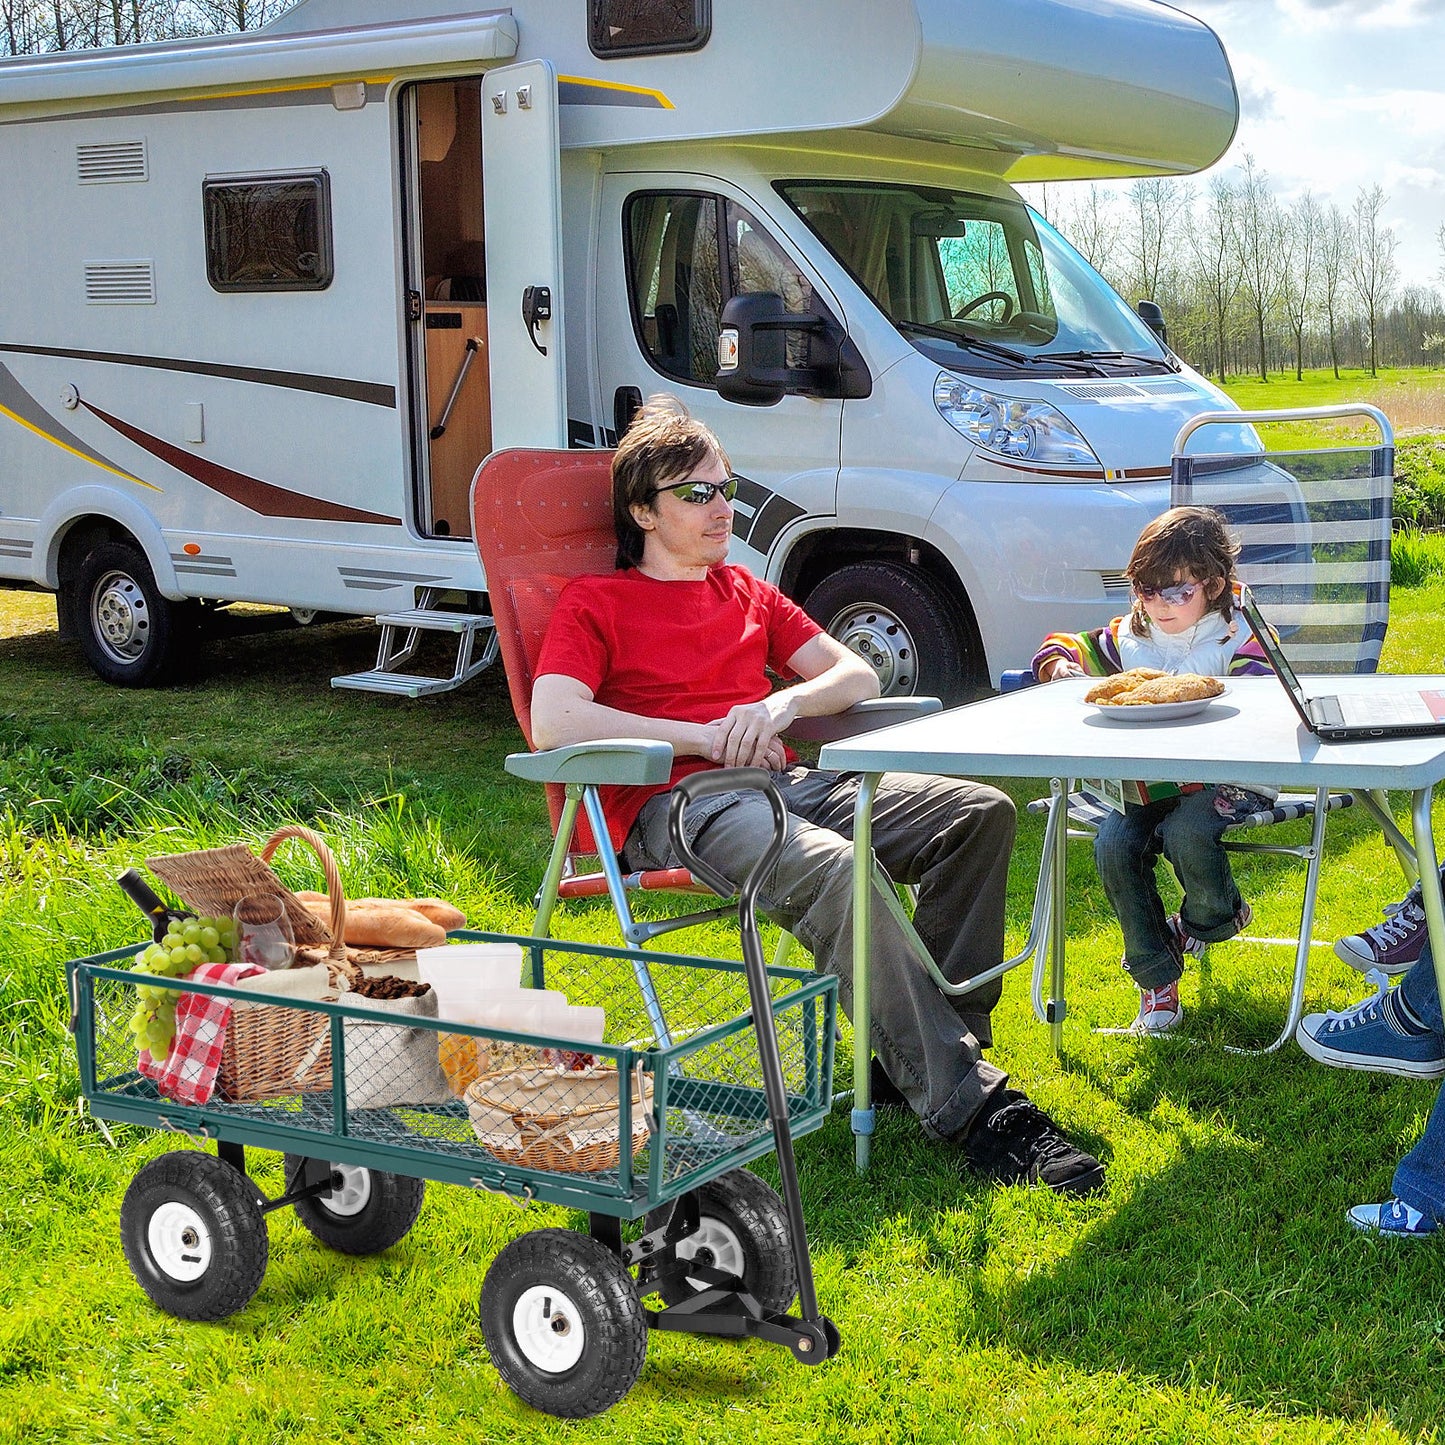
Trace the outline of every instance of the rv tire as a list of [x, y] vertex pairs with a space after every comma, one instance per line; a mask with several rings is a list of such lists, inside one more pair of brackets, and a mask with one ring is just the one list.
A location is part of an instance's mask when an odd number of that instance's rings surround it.
[[979, 653], [971, 624], [938, 581], [920, 568], [891, 562], [862, 562], [843, 566], [822, 579], [805, 600], [805, 609], [824, 629], [876, 669], [883, 696], [937, 696], [948, 705], [968, 699], [979, 684], [976, 674]]
[[168, 601], [159, 591], [148, 561], [137, 546], [123, 541], [103, 541], [92, 546], [81, 559], [74, 578], [72, 619], [76, 635], [88, 663], [101, 679], [114, 685], [133, 687], [155, 686], [168, 680], [174, 670], [184, 629], [184, 609]]

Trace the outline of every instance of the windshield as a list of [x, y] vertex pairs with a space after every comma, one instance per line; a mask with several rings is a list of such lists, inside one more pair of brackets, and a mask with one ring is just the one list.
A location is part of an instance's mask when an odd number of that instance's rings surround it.
[[1125, 375], [1177, 370], [1177, 363], [1154, 334], [1088, 264], [1043, 218], [1019, 201], [927, 186], [860, 182], [779, 182], [776, 188], [914, 346], [944, 367], [1001, 375]]

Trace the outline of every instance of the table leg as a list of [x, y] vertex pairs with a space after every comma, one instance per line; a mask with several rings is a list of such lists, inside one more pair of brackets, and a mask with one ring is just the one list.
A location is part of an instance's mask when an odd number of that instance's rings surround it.
[[1063, 1020], [1066, 1012], [1065, 993], [1065, 938], [1068, 781], [1054, 780], [1053, 787], [1062, 790], [1062, 796], [1056, 795], [1055, 806], [1064, 810], [1065, 822], [1055, 831], [1050, 868], [1050, 934], [1049, 938], [1050, 974], [1050, 997], [1045, 1011], [1050, 1027], [1052, 1048], [1056, 1057], [1061, 1052]]
[[1432, 787], [1414, 790], [1412, 797], [1412, 820], [1416, 862], [1418, 866], [1423, 908], [1425, 913], [1437, 983], [1441, 998], [1445, 1000], [1445, 910], [1438, 870], [1438, 864], [1431, 823]]
[[873, 872], [873, 851], [871, 845], [871, 812], [882, 773], [874, 772], [862, 774], [854, 809], [853, 938], [853, 973], [852, 1022], [854, 1034], [854, 1091], [851, 1125], [855, 1138], [856, 1171], [861, 1174], [868, 1169], [871, 1137], [875, 1123], [875, 1111], [871, 1104], [871, 982], [870, 955]]

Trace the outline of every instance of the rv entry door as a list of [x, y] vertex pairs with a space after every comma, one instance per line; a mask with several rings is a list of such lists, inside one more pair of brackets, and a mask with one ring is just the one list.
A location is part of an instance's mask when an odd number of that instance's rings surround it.
[[491, 71], [484, 77], [482, 101], [482, 147], [493, 434], [493, 448], [522, 447], [565, 448], [567, 444], [558, 105], [555, 71], [548, 61], [536, 60]]

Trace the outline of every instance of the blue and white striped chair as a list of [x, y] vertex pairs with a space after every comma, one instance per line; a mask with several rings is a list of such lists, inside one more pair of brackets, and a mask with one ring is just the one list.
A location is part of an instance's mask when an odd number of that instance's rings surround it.
[[[1388, 621], [1394, 454], [1392, 427], [1374, 407], [1349, 406], [1246, 413], [1206, 413], [1191, 419], [1176, 437], [1171, 477], [1171, 505], [1206, 505], [1222, 512], [1242, 544], [1238, 570], [1301, 673], [1372, 673], [1377, 669]], [[1261, 1052], [1274, 1052], [1293, 1035], [1301, 1012], [1309, 951], [1311, 935], [1327, 813], [1361, 802], [1379, 823], [1413, 882], [1412, 856], [1383, 795], [1321, 792], [1317, 794], [1282, 794], [1272, 807], [1247, 816], [1231, 827], [1223, 845], [1233, 851], [1293, 856], [1306, 863], [1298, 937], [1255, 941], [1294, 945], [1296, 960], [1286, 1021], [1278, 1037]], [[1367, 415], [1379, 429], [1380, 443], [1286, 452], [1185, 455], [1188, 439], [1201, 427], [1228, 426], [1257, 444], [1256, 423], [1310, 421]], [[1067, 806], [1068, 837], [1091, 839], [1109, 804], [1063, 779], [1048, 798], [1029, 804], [1031, 812]], [[1232, 835], [1305, 817], [1314, 820], [1309, 844], [1275, 844], [1243, 840]], [[1040, 1021], [1047, 1021], [1043, 999], [1044, 949], [1035, 955], [1033, 999]], [[1031, 672], [1004, 674], [1002, 691], [1031, 684]], [[1048, 879], [1041, 870], [1037, 889], [1046, 900]]]

